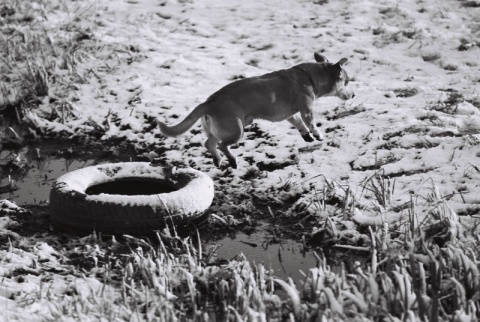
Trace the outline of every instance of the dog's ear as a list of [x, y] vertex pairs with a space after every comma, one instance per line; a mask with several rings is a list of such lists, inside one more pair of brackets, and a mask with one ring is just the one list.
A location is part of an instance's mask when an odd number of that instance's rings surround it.
[[327, 62], [328, 62], [328, 59], [324, 56], [315, 52], [314, 55], [315, 61], [320, 63]]
[[339, 60], [336, 65], [337, 65], [341, 67], [343, 67], [343, 65], [345, 65], [348, 61], [348, 59], [346, 58], [342, 58], [341, 60], [340, 58], [340, 62]]

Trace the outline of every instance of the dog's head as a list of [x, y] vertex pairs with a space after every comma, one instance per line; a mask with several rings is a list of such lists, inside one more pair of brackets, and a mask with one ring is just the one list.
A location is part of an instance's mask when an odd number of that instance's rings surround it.
[[346, 87], [350, 79], [346, 71], [343, 67], [348, 61], [348, 58], [343, 58], [335, 64], [329, 63], [327, 58], [321, 54], [315, 53], [314, 56], [315, 60], [319, 63], [327, 63], [328, 69], [328, 75], [330, 78], [330, 83], [331, 89], [326, 93], [321, 96], [335, 96], [343, 100], [347, 100], [354, 97], [354, 92]]

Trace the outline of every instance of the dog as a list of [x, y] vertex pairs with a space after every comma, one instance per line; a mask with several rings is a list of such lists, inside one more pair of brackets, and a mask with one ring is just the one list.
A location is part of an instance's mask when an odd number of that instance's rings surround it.
[[241, 79], [227, 85], [213, 94], [203, 103], [199, 105], [181, 122], [174, 126], [168, 126], [162, 122], [157, 121], [161, 134], [170, 137], [176, 137], [186, 132], [201, 118], [203, 127], [208, 137], [204, 145], [212, 155], [215, 166], [219, 167], [221, 163], [221, 157], [217, 148], [225, 154], [231, 167], [237, 169], [237, 161], [228, 146], [238, 143], [243, 137], [245, 127], [257, 119], [262, 119], [274, 122], [286, 120], [296, 127], [305, 141], [311, 142], [315, 139], [322, 141], [324, 137], [317, 127], [313, 110], [313, 103], [315, 99], [325, 96], [335, 96], [343, 100], [354, 98], [354, 93], [346, 87], [349, 81], [348, 73], [342, 67], [348, 62], [347, 58], [343, 58], [334, 64], [329, 62], [326, 57], [314, 52], [315, 63], [303, 63], [287, 69], [277, 71], [260, 76]]

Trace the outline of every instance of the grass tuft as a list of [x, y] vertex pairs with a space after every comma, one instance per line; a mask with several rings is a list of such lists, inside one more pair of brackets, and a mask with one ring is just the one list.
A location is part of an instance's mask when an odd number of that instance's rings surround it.
[[[0, 26], [0, 113], [10, 117], [11, 121], [21, 124], [25, 115], [42, 104], [49, 104], [73, 95], [72, 88], [76, 88], [76, 84], [86, 82], [87, 71], [81, 71], [77, 68], [79, 63], [87, 57], [85, 52], [96, 46], [91, 38], [91, 30], [84, 26], [87, 17], [95, 13], [88, 4], [82, 3], [71, 5], [59, 0], [48, 1], [36, 0], [30, 1], [24, 0], [8, 1], [0, 6], [0, 18], [2, 22]], [[65, 13], [69, 18], [65, 21], [55, 16], [62, 11], [60, 15]], [[57, 19], [46, 19], [47, 14]], [[57, 107], [53, 103], [52, 110]]]

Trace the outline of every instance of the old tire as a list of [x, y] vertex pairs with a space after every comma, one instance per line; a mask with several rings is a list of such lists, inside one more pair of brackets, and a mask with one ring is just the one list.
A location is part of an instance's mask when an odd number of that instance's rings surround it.
[[[179, 169], [173, 172], [167, 168], [157, 167], [145, 162], [127, 162], [92, 166], [70, 172], [58, 178], [51, 189], [50, 196], [50, 214], [52, 224], [61, 230], [83, 234], [88, 234], [94, 231], [113, 235], [132, 234], [136, 235], [150, 234], [154, 231], [173, 225], [180, 227], [202, 219], [205, 212], [211, 204], [214, 195], [213, 182], [207, 175], [199, 171], [191, 169]], [[127, 195], [103, 193], [94, 195], [86, 193], [88, 188], [106, 183], [128, 181], [133, 179], [136, 181], [163, 184], [167, 184], [172, 187], [170, 192], [140, 195]]]

